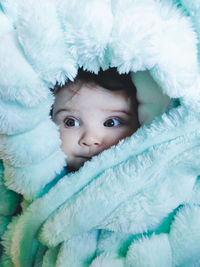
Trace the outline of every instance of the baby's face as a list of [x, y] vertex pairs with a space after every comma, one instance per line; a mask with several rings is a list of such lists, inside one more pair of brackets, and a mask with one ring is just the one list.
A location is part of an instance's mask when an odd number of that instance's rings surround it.
[[121, 91], [110, 91], [95, 84], [81, 84], [78, 88], [78, 84], [72, 84], [61, 89], [56, 95], [53, 111], [53, 121], [59, 126], [62, 143], [61, 148], [67, 156], [67, 167], [68, 171], [74, 171], [79, 169], [85, 162], [109, 147], [118, 143], [122, 139], [130, 135], [135, 132], [139, 125], [136, 113], [133, 110], [131, 98], [127, 96], [125, 92]]

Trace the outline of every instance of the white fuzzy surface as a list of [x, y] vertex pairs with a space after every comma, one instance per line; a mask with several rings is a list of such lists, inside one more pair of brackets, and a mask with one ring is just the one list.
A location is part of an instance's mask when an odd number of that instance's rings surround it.
[[32, 200], [40, 196], [44, 193], [45, 186], [53, 180], [56, 176], [56, 175], [60, 174], [65, 164], [65, 156], [63, 152], [59, 149], [44, 160], [36, 164], [32, 164], [21, 167], [16, 167], [5, 163], [5, 183], [8, 188], [17, 192], [18, 193], [23, 194], [26, 200]]
[[27, 62], [25, 58], [22, 50], [17, 40], [17, 35], [16, 31], [10, 31], [2, 36], [0, 44], [0, 62], [1, 60], [0, 69], [0, 92], [1, 100], [8, 101], [10, 100], [16, 102], [23, 105], [33, 107], [38, 105], [41, 101], [45, 101], [48, 97], [48, 89], [39, 78], [32, 68], [32, 66]]
[[46, 119], [39, 124], [34, 129], [30, 130], [18, 135], [2, 135], [2, 138], [0, 140], [0, 157], [4, 159], [6, 163], [11, 164], [17, 167], [20, 167], [31, 164], [36, 164], [40, 162], [51, 155], [54, 151], [58, 150], [61, 144], [61, 140], [59, 138], [59, 134], [57, 126], [54, 124], [50, 118]]
[[2, 36], [6, 33], [10, 31], [12, 31], [12, 26], [7, 17], [0, 9], [0, 26], [1, 24], [0, 33], [0, 37], [2, 34]]
[[64, 84], [67, 78], [73, 79], [75, 76], [77, 71], [76, 66], [76, 62], [66, 48], [63, 33], [61, 30], [61, 25], [57, 17], [56, 6], [54, 2], [46, 0], [42, 1], [37, 0], [31, 1], [21, 1], [24, 2], [20, 5], [19, 12], [19, 21], [17, 26], [18, 32], [18, 38], [30, 63], [39, 74], [41, 79], [45, 80], [49, 86], [54, 86], [57, 82], [60, 84]]
[[[172, 222], [171, 231], [169, 237], [172, 249], [172, 253], [174, 254], [174, 260], [173, 262], [175, 266], [186, 266], [194, 264], [199, 259], [200, 251], [200, 228], [199, 224], [200, 220], [200, 207], [195, 205], [187, 205], [181, 209], [177, 214], [173, 223]], [[191, 226], [192, 223], [192, 228]]]
[[118, 257], [117, 255], [103, 254], [95, 258], [91, 264], [90, 263], [90, 267], [124, 267], [126, 266], [123, 258]]
[[97, 73], [101, 67], [106, 69], [109, 65], [108, 59], [105, 58], [105, 53], [106, 49], [110, 36], [112, 28], [113, 18], [111, 9], [111, 5], [110, 1], [106, 0], [98, 1], [100, 0], [92, 0], [94, 1], [87, 0], [83, 2], [77, 0], [67, 1], [58, 1], [58, 12], [64, 27], [66, 44], [68, 45], [70, 51], [71, 51], [79, 66], [90, 71]]
[[168, 238], [168, 235], [164, 234], [157, 235], [159, 236], [154, 235], [150, 238], [143, 238], [137, 242], [137, 241], [131, 245], [128, 251], [126, 259], [126, 263], [125, 266], [128, 267], [147, 267], [145, 266], [152, 267], [172, 267], [172, 257], [171, 250]]
[[[31, 267], [38, 244], [34, 239], [39, 236], [40, 241], [53, 248], [48, 250], [44, 258], [44, 265], [51, 261], [64, 264], [67, 255], [79, 261], [76, 257], [76, 249], [88, 257], [92, 262], [92, 266], [153, 266], [186, 266], [192, 260], [198, 265], [200, 252], [199, 233], [199, 197], [200, 149], [200, 83], [198, 54], [200, 25], [198, 16], [200, 7], [197, 0], [84, 0], [42, 0], [2, 0], [0, 7], [0, 134], [0, 153], [5, 169], [5, 183], [7, 187], [23, 195], [27, 202], [23, 202], [24, 212], [11, 223], [4, 237], [5, 254], [1, 262], [12, 267], [11, 258], [15, 267]], [[59, 148], [60, 142], [57, 128], [49, 120], [49, 112], [54, 99], [48, 89], [56, 84], [63, 84], [69, 79], [73, 80], [79, 67], [97, 73], [100, 68], [106, 69], [111, 66], [117, 67], [120, 73], [132, 71], [138, 92], [138, 98], [141, 104], [139, 111], [142, 121], [147, 121], [149, 125], [143, 126], [133, 135], [87, 162], [79, 171], [67, 175], [57, 181], [65, 163], [65, 157]], [[100, 243], [97, 258], [93, 260], [87, 252], [97, 244], [89, 233], [102, 228], [107, 232], [108, 238]], [[169, 102], [175, 98], [179, 98], [179, 106], [170, 106]], [[0, 201], [3, 206], [8, 191]], [[58, 251], [56, 246], [63, 242], [63, 247]], [[7, 198], [9, 203], [8, 208], [12, 204], [12, 198]], [[49, 182], [53, 187], [49, 192]], [[113, 236], [113, 231], [120, 236]]]

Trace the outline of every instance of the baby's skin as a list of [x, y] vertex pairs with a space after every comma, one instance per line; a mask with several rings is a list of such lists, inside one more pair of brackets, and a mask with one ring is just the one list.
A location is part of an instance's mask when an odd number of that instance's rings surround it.
[[52, 114], [53, 120], [59, 127], [60, 133], [60, 137], [62, 142], [61, 147], [64, 152], [67, 156], [67, 168], [68, 172], [78, 170], [83, 165], [85, 161], [89, 160], [94, 156], [114, 145], [116, 145], [120, 140], [133, 134], [139, 126], [137, 115], [133, 108], [133, 100], [123, 90], [113, 91], [108, 90], [94, 83], [87, 83], [79, 81], [79, 82], [62, 87], [55, 96], [55, 101]]

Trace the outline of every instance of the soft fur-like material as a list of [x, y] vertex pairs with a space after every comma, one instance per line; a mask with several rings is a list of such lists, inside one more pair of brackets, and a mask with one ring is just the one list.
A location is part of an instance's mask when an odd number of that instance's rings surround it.
[[[200, 89], [199, 60], [200, 36], [200, 5], [198, 0], [57, 0], [0, 0], [0, 186], [0, 234], [2, 238], [1, 259], [1, 267], [54, 267], [151, 267], [200, 266]], [[102, 68], [117, 67], [119, 73], [132, 72], [132, 79], [137, 89], [139, 120], [143, 124], [137, 132], [89, 161], [77, 172], [65, 174], [65, 156], [61, 149], [58, 129], [51, 120], [49, 114], [54, 98], [50, 89], [57, 84], [63, 85], [68, 79], [73, 80], [79, 67], [97, 73]], [[24, 195], [21, 203], [22, 213], [16, 216], [15, 211], [19, 201], [19, 194]]]

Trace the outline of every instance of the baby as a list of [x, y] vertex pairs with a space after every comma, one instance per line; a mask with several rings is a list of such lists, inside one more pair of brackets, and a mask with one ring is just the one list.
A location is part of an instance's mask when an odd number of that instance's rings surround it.
[[52, 113], [53, 121], [59, 126], [62, 143], [61, 148], [67, 156], [67, 171], [69, 172], [78, 170], [84, 163], [104, 150], [116, 144], [122, 139], [134, 133], [139, 126], [137, 111], [136, 91], [129, 74], [119, 75], [116, 69], [112, 68], [106, 71], [100, 71], [98, 75], [80, 70], [74, 82], [69, 82], [62, 87], [55, 88], [55, 101]]

